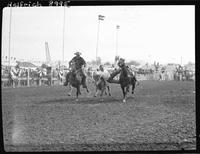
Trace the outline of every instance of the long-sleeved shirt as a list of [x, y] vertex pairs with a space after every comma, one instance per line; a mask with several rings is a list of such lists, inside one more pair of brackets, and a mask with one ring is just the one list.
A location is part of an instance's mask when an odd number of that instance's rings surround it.
[[85, 60], [81, 57], [76, 57], [78, 56], [73, 57], [73, 58], [69, 63], [70, 65], [73, 60], [75, 63], [75, 68], [78, 69], [79, 69], [83, 66], [81, 65], [85, 65], [86, 64]]

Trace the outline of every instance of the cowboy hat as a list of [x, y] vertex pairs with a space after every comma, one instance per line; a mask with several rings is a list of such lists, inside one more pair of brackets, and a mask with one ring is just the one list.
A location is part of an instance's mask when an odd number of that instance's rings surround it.
[[81, 53], [80, 52], [76, 52], [73, 54], [77, 55], [81, 55]]
[[125, 59], [121, 58], [120, 58], [119, 61], [123, 61], [124, 63]]

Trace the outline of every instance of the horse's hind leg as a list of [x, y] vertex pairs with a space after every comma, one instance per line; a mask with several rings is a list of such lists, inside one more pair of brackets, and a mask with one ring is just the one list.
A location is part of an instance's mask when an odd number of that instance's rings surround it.
[[98, 90], [96, 86], [96, 91], [94, 95], [94, 97], [96, 97], [98, 93]]
[[78, 88], [78, 94], [81, 95], [80, 89], [80, 85]]
[[81, 86], [77, 87], [76, 97], [76, 101], [78, 101], [78, 97], [80, 93], [81, 95], [80, 91], [80, 87]]
[[111, 96], [110, 89], [110, 87], [108, 85], [107, 87], [109, 95], [110, 96]]
[[85, 87], [87, 92], [89, 93], [89, 91], [87, 87], [88, 86]]
[[126, 88], [126, 91], [128, 94], [130, 86], [128, 85]]

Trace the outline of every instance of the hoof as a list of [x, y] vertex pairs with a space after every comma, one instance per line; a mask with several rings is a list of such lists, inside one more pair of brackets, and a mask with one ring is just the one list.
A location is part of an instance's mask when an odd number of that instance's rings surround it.
[[123, 103], [126, 103], [126, 101], [127, 100], [123, 99]]
[[77, 102], [80, 100], [76, 99], [76, 103]]
[[96, 97], [96, 95], [95, 95], [92, 97]]
[[71, 96], [71, 94], [68, 94], [68, 96]]

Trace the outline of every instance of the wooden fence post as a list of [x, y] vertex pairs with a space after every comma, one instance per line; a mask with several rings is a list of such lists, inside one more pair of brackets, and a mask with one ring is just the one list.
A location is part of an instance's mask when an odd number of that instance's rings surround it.
[[53, 74], [51, 69], [50, 76], [50, 84], [52, 87], [53, 82], [52, 78], [53, 80]]
[[39, 82], [39, 86], [41, 86], [41, 78], [39, 76], [38, 80]]
[[[16, 77], [17, 79], [16, 78], [17, 85], [16, 83], [17, 87], [20, 87], [21, 77], [20, 79], [19, 73], [19, 71]], [[20, 71], [20, 70], [21, 69], [17, 70]]]
[[29, 73], [30, 69], [28, 67], [28, 71], [27, 69], [28, 73], [27, 80], [27, 85], [29, 88], [30, 84], [29, 80], [30, 76], [29, 78], [30, 72]]

